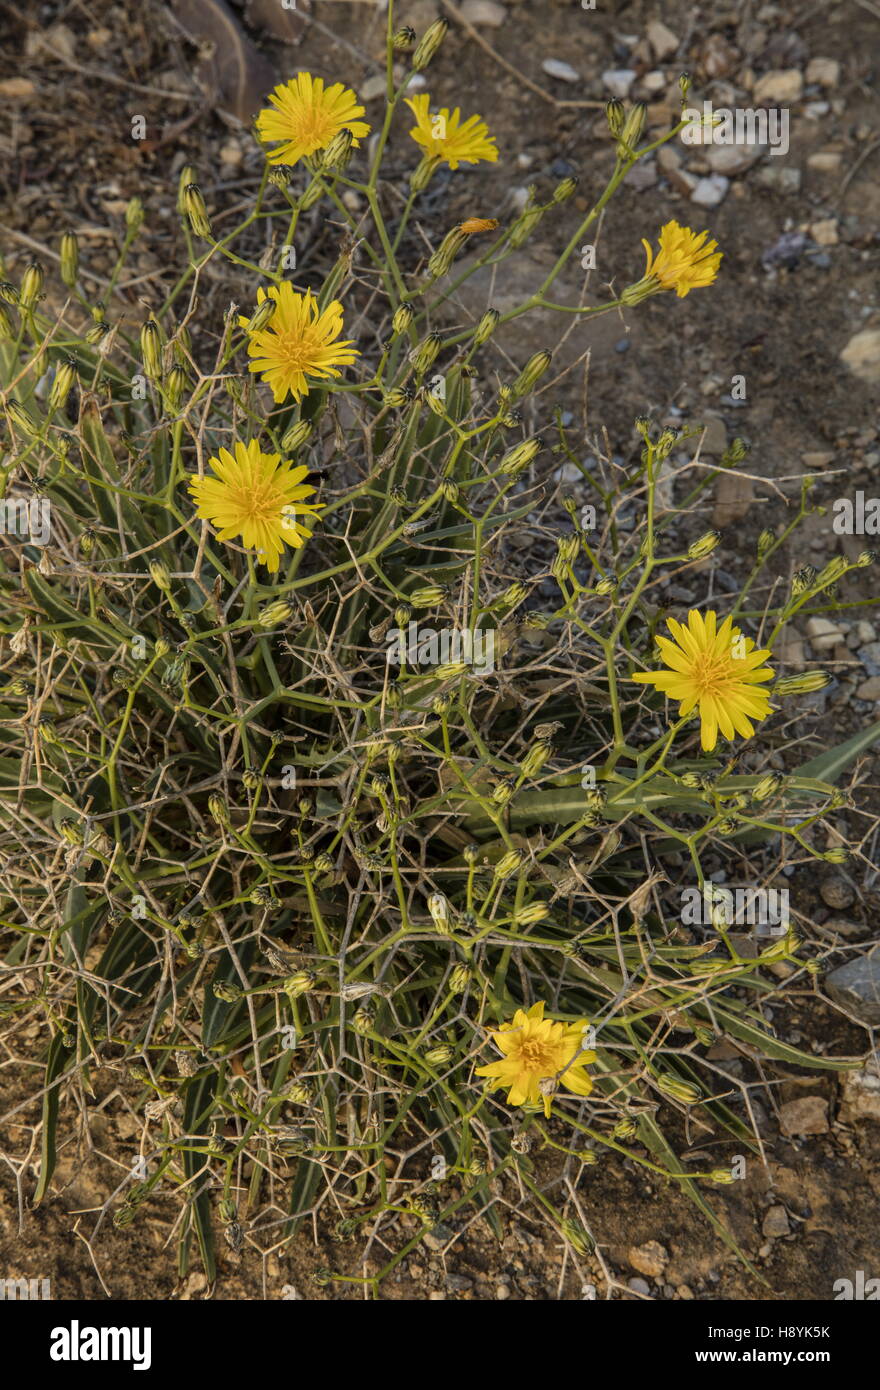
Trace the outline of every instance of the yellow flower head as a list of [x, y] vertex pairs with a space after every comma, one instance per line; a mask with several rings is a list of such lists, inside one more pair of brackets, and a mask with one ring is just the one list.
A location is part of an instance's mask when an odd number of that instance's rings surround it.
[[659, 236], [659, 249], [655, 254], [647, 241], [643, 239], [647, 260], [645, 278], [652, 277], [665, 289], [674, 289], [679, 297], [685, 297], [691, 289], [711, 285], [715, 280], [723, 253], [716, 252], [717, 242], [713, 240], [706, 242], [709, 232], [696, 233], [673, 220], [664, 225]]
[[588, 1025], [586, 1019], [570, 1024], [543, 1018], [545, 1005], [542, 1000], [526, 1011], [518, 1009], [511, 1023], [505, 1024], [491, 1035], [493, 1043], [504, 1054], [501, 1060], [476, 1069], [476, 1075], [492, 1078], [491, 1090], [508, 1089], [507, 1103], [515, 1106], [543, 1104], [545, 1116], [550, 1117], [553, 1094], [557, 1088], [582, 1096], [590, 1095], [593, 1083], [585, 1069], [587, 1064], [596, 1061], [595, 1051], [581, 1051]]
[[454, 171], [460, 163], [496, 162], [498, 158], [498, 149], [484, 122], [477, 116], [472, 116], [462, 123], [460, 108], [455, 108], [451, 114], [447, 107], [432, 115], [429, 110], [430, 98], [426, 92], [406, 99], [418, 123], [409, 133], [428, 157], [440, 158]]
[[352, 133], [354, 146], [371, 131], [371, 126], [358, 118], [365, 114], [365, 108], [358, 104], [356, 94], [338, 82], [327, 89], [322, 79], [301, 71], [294, 79], [275, 88], [268, 99], [272, 107], [261, 110], [256, 120], [258, 135], [262, 142], [282, 142], [266, 154], [270, 163], [291, 165], [325, 147], [345, 128]]
[[744, 637], [728, 616], [718, 628], [716, 612], [709, 610], [704, 616], [691, 609], [686, 626], [668, 618], [667, 625], [675, 641], [659, 636], [656, 640], [668, 670], [635, 674], [633, 680], [652, 685], [672, 699], [681, 701], [679, 712], [683, 718], [699, 705], [702, 749], [709, 752], [715, 748], [719, 731], [725, 739], [731, 740], [737, 735], [750, 738], [755, 732], [751, 720], [762, 720], [770, 713], [769, 694], [758, 686], [774, 678], [774, 670], [761, 664], [770, 654], [769, 649], [756, 650], [752, 639]]
[[218, 538], [224, 541], [240, 536], [244, 547], [255, 548], [271, 573], [276, 573], [286, 543], [300, 549], [313, 532], [300, 522], [317, 515], [321, 505], [303, 501], [317, 490], [303, 481], [308, 471], [306, 466], [293, 467], [277, 454], [264, 454], [255, 439], [245, 444], [236, 442], [233, 453], [223, 447], [209, 462], [215, 476], [189, 477], [188, 488], [196, 504], [197, 517], [212, 523], [218, 529]]
[[[267, 325], [249, 335], [248, 352], [252, 359], [249, 371], [260, 373], [271, 388], [276, 403], [281, 403], [289, 393], [298, 401], [308, 392], [307, 376], [323, 379], [341, 376], [338, 367], [351, 365], [359, 354], [351, 340], [336, 342], [343, 328], [342, 305], [334, 300], [322, 311], [310, 289], [304, 296], [295, 291], [286, 280], [279, 287], [269, 286], [268, 297], [276, 301], [277, 306]], [[257, 292], [258, 305], [266, 300], [266, 292], [260, 287]], [[246, 329], [249, 319], [240, 315], [239, 325]]]

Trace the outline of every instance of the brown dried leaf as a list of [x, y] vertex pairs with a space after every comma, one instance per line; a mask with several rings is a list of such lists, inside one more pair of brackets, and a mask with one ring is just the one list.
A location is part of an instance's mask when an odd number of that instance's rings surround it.
[[265, 103], [266, 95], [280, 80], [273, 65], [245, 36], [232, 12], [222, 0], [175, 0], [175, 10], [184, 29], [194, 42], [207, 48], [208, 54], [199, 65], [198, 78], [207, 87], [219, 108], [233, 115], [246, 125]]

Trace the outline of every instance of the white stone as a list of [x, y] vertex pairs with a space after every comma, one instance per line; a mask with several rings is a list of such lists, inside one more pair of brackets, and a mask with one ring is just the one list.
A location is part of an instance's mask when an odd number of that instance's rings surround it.
[[751, 167], [761, 156], [763, 150], [761, 146], [739, 145], [718, 145], [710, 148], [706, 153], [705, 157], [713, 172], [727, 176], [739, 174]]
[[581, 82], [581, 77], [577, 70], [567, 63], [550, 57], [542, 62], [542, 70], [549, 76], [561, 81], [572, 83]]
[[701, 206], [711, 208], [719, 206], [727, 194], [730, 184], [729, 179], [719, 174], [713, 174], [708, 177], [699, 179], [691, 195], [691, 201]]
[[840, 354], [840, 358], [855, 376], [868, 383], [880, 383], [880, 329], [865, 329], [853, 336]]
[[756, 81], [753, 94], [756, 104], [785, 104], [799, 100], [803, 90], [803, 77], [799, 69], [792, 68], [784, 70], [773, 70], [763, 75]]
[[833, 218], [819, 220], [811, 224], [809, 229], [812, 239], [818, 244], [824, 246], [832, 246], [838, 244], [839, 238], [837, 221]]
[[603, 72], [602, 79], [604, 86], [611, 92], [612, 96], [622, 99], [626, 99], [636, 75], [633, 70], [625, 69], [613, 69]]
[[507, 17], [507, 13], [503, 5], [497, 3], [493, 0], [464, 0], [460, 12], [463, 19], [475, 26], [502, 27]]
[[657, 59], [661, 61], [675, 53], [679, 45], [679, 37], [667, 26], [660, 20], [651, 20], [646, 27], [646, 34]]
[[839, 643], [843, 641], [843, 634], [834, 622], [822, 617], [814, 617], [809, 619], [806, 625], [806, 632], [812, 646], [816, 652], [831, 650]]
[[837, 60], [821, 57], [816, 57], [809, 62], [806, 69], [806, 80], [808, 84], [816, 84], [828, 89], [833, 89], [838, 85], [840, 76], [840, 64]]

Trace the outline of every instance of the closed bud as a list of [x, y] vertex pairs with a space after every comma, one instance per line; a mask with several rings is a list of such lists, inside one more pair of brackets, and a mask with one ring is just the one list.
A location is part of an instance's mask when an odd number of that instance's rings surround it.
[[413, 311], [410, 305], [404, 304], [399, 307], [395, 312], [392, 319], [392, 330], [395, 336], [405, 333], [411, 325], [414, 316]]
[[441, 603], [447, 596], [447, 590], [444, 585], [434, 584], [422, 587], [414, 591], [409, 597], [411, 605], [415, 608], [423, 608], [432, 607]]
[[70, 817], [63, 817], [60, 822], [59, 827], [62, 837], [70, 844], [77, 847], [83, 845], [84, 841], [84, 837], [79, 823]]
[[225, 1003], [231, 1003], [235, 1002], [241, 998], [243, 994], [242, 988], [225, 981], [215, 980], [212, 983], [212, 992], [215, 997]]
[[517, 872], [522, 862], [523, 854], [521, 850], [515, 849], [507, 852], [494, 866], [494, 876], [499, 879], [505, 879]]
[[438, 1068], [444, 1066], [452, 1057], [453, 1054], [451, 1046], [441, 1044], [434, 1047], [425, 1053], [425, 1060], [428, 1065], [434, 1068]]
[[502, 475], [513, 476], [520, 472], [531, 463], [544, 446], [541, 437], [534, 437], [521, 443], [504, 455], [499, 466], [499, 471]]
[[247, 323], [245, 330], [248, 334], [254, 334], [265, 328], [272, 318], [277, 307], [275, 300], [267, 297], [257, 308]]
[[777, 795], [784, 783], [784, 777], [778, 773], [772, 773], [761, 778], [752, 791], [751, 795], [753, 800], [757, 802], [763, 802]]
[[690, 545], [687, 551], [687, 557], [691, 560], [698, 560], [704, 558], [713, 552], [721, 539], [721, 534], [716, 529], [706, 533]]
[[442, 18], [433, 22], [425, 32], [416, 47], [412, 57], [412, 67], [415, 72], [423, 71], [429, 64], [441, 46], [448, 29], [448, 21]]
[[289, 1102], [296, 1105], [309, 1105], [313, 1099], [315, 1094], [314, 1088], [308, 1080], [299, 1079], [292, 1082], [285, 1091], [285, 1099]]
[[15, 287], [11, 282], [4, 280], [0, 280], [0, 301], [14, 307], [19, 304], [19, 294]]
[[510, 247], [517, 249], [525, 243], [540, 221], [546, 209], [539, 205], [529, 205], [522, 213], [509, 230], [507, 241]]
[[519, 397], [531, 391], [538, 381], [546, 372], [552, 362], [552, 354], [546, 350], [542, 350], [533, 355], [525, 365], [513, 383], [511, 393], [513, 397]]
[[721, 1168], [710, 1170], [709, 1176], [710, 1180], [720, 1185], [731, 1184], [736, 1180], [731, 1170]]
[[858, 567], [863, 568], [869, 567], [876, 561], [876, 552], [872, 550], [867, 550], [860, 552], [857, 562]]
[[774, 544], [776, 539], [774, 532], [768, 528], [764, 528], [759, 535], [757, 543], [757, 558], [762, 561], [768, 555]]
[[640, 101], [632, 106], [627, 114], [622, 126], [620, 136], [620, 144], [625, 148], [626, 152], [634, 152], [645, 125], [647, 110], [646, 105]]
[[558, 205], [569, 199], [573, 195], [576, 190], [578, 182], [576, 177], [571, 176], [562, 180], [557, 186], [553, 193], [551, 200], [553, 205]]
[[151, 579], [156, 585], [160, 589], [164, 592], [169, 592], [171, 588], [171, 581], [169, 572], [166, 566], [160, 561], [151, 561], [149, 564], [149, 571]]
[[186, 384], [186, 372], [182, 366], [174, 364], [166, 375], [162, 383], [168, 407], [173, 414], [179, 410]]
[[458, 963], [453, 969], [449, 976], [448, 987], [451, 993], [456, 994], [462, 994], [467, 988], [471, 978], [471, 972], [468, 966], [462, 963]]
[[196, 175], [195, 169], [189, 165], [185, 165], [180, 172], [178, 183], [177, 204], [177, 211], [182, 216], [186, 215], [185, 193], [187, 188], [192, 185], [195, 185]]
[[471, 670], [469, 663], [462, 661], [454, 662], [442, 663], [435, 668], [435, 676], [442, 680], [448, 680], [457, 679], [466, 674]]
[[23, 276], [19, 293], [19, 300], [22, 307], [31, 310], [41, 297], [44, 281], [44, 272], [41, 264], [33, 259], [26, 268]]
[[371, 1001], [366, 1001], [355, 1013], [352, 1020], [353, 1027], [356, 1033], [361, 1036], [367, 1036], [373, 1029], [377, 1011], [376, 1005]]
[[842, 846], [838, 846], [828, 850], [821, 856], [825, 862], [840, 865], [846, 863], [850, 856], [849, 850]]
[[385, 406], [391, 409], [400, 409], [411, 403], [413, 399], [413, 393], [409, 388], [403, 387], [394, 387], [384, 395], [384, 402]]
[[492, 794], [492, 801], [499, 805], [505, 805], [511, 799], [515, 787], [515, 783], [513, 777], [503, 777], [498, 780], [493, 789]]
[[15, 330], [12, 318], [4, 304], [0, 303], [0, 341], [13, 341], [15, 337]]
[[411, 605], [407, 604], [399, 604], [394, 611], [394, 619], [397, 626], [404, 629], [412, 617], [413, 609]]
[[170, 644], [164, 638], [158, 638], [154, 645], [154, 653], [157, 659], [162, 659], [170, 653]]
[[444, 478], [438, 486], [438, 491], [443, 499], [449, 503], [453, 503], [457, 502], [460, 496], [460, 489], [458, 484], [451, 478]]
[[728, 467], [742, 462], [750, 452], [751, 447], [742, 437], [736, 437], [728, 447], [722, 456], [721, 461], [721, 466]]
[[802, 695], [816, 692], [824, 688], [831, 682], [833, 676], [823, 671], [813, 671], [801, 675], [784, 677], [777, 681], [773, 688], [773, 694], [777, 696]]
[[520, 605], [526, 597], [528, 592], [527, 586], [519, 580], [510, 585], [498, 599], [495, 606], [506, 609], [512, 609]]
[[27, 409], [17, 401], [13, 399], [6, 402], [6, 411], [13, 422], [26, 436], [35, 437], [39, 432], [40, 426]]
[[619, 139], [622, 133], [626, 117], [625, 109], [621, 100], [617, 98], [612, 98], [606, 102], [604, 110], [610, 133], [615, 139]]
[[315, 973], [309, 970], [301, 970], [285, 978], [282, 984], [282, 988], [289, 999], [293, 1000], [313, 990], [317, 979]]
[[472, 340], [476, 346], [481, 346], [493, 335], [500, 318], [500, 313], [491, 307], [481, 317], [474, 332]]
[[350, 160], [353, 148], [353, 135], [348, 129], [344, 128], [337, 133], [320, 153], [320, 160], [322, 169], [343, 171], [346, 167]]
[[141, 199], [135, 195], [127, 204], [125, 211], [125, 220], [127, 231], [130, 237], [134, 237], [139, 231], [143, 224], [144, 218], [144, 211]]
[[308, 441], [313, 431], [313, 425], [308, 421], [301, 420], [293, 424], [285, 433], [281, 440], [282, 450], [286, 453], [294, 453]]
[[79, 245], [76, 235], [70, 231], [66, 231], [62, 236], [60, 242], [60, 272], [63, 283], [69, 288], [73, 288], [77, 283], [79, 264]]
[[230, 824], [229, 810], [223, 797], [214, 792], [208, 799], [208, 809], [211, 816], [217, 825], [227, 828]]
[[211, 228], [204, 199], [200, 189], [195, 183], [190, 183], [183, 191], [183, 206], [192, 230], [195, 235], [205, 239], [211, 239]]
[[293, 615], [293, 606], [285, 600], [278, 600], [268, 605], [260, 610], [257, 621], [261, 628], [272, 628], [287, 622]]
[[416, 34], [414, 29], [407, 24], [395, 32], [392, 39], [392, 46], [393, 50], [399, 52], [408, 50], [416, 42]]
[[467, 233], [463, 232], [460, 227], [454, 227], [444, 238], [440, 246], [429, 258], [427, 269], [428, 273], [432, 278], [436, 279], [446, 274], [451, 267], [457, 254], [465, 244], [467, 240]]
[[688, 1105], [696, 1104], [701, 1100], [702, 1094], [699, 1088], [693, 1084], [682, 1080], [675, 1076], [665, 1073], [656, 1078], [658, 1088], [665, 1094]]
[[602, 579], [595, 585], [595, 591], [597, 595], [605, 597], [613, 596], [616, 592], [618, 586], [617, 580], [610, 576]]
[[849, 565], [845, 557], [839, 556], [833, 558], [819, 573], [816, 580], [816, 587], [820, 589], [826, 589], [836, 584], [848, 571]]
[[529, 925], [545, 920], [550, 913], [550, 905], [543, 903], [534, 903], [516, 912], [515, 921], [518, 926]]
[[162, 346], [160, 330], [156, 322], [150, 318], [143, 325], [140, 332], [140, 341], [142, 360], [145, 374], [148, 378], [156, 380], [162, 376]]
[[545, 764], [553, 751], [552, 744], [545, 740], [539, 740], [531, 746], [522, 762], [520, 769], [523, 776], [531, 778], [535, 777]]
[[637, 1129], [636, 1125], [632, 1119], [624, 1118], [616, 1122], [612, 1130], [612, 1137], [621, 1140], [628, 1140], [635, 1136]]
[[792, 579], [791, 590], [793, 597], [810, 591], [815, 587], [818, 576], [817, 570], [811, 565], [807, 565], [795, 572]]
[[48, 401], [49, 411], [62, 410], [76, 380], [76, 361], [71, 357], [66, 357], [57, 365]]
[[560, 1224], [560, 1234], [581, 1258], [586, 1258], [592, 1253], [595, 1247], [592, 1239], [580, 1223], [570, 1219], [565, 1219]]
[[434, 155], [425, 155], [411, 174], [409, 180], [411, 191], [415, 194], [423, 192], [427, 187], [435, 173], [442, 163], [441, 157]]
[[313, 867], [316, 873], [327, 873], [332, 871], [334, 867], [334, 862], [330, 854], [323, 852], [315, 857]]
[[412, 351], [410, 359], [417, 374], [422, 375], [435, 362], [443, 341], [438, 333], [430, 333]]

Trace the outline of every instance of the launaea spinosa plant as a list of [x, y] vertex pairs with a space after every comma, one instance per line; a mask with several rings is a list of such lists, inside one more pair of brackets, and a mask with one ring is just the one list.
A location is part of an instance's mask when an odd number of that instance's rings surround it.
[[[27, 1059], [21, 1154], [41, 1153], [34, 1200], [43, 1200], [108, 1067], [144, 1123], [108, 1209], [117, 1225], [148, 1218], [153, 1199], [178, 1196], [181, 1269], [196, 1257], [215, 1278], [218, 1230], [235, 1250], [282, 1250], [317, 1218], [343, 1238], [385, 1252], [368, 1270], [347, 1250], [321, 1279], [360, 1282], [372, 1291], [430, 1227], [454, 1229], [475, 1210], [500, 1233], [512, 1207], [526, 1201], [583, 1260], [589, 1259], [588, 1166], [628, 1159], [685, 1190], [713, 1222], [712, 1185], [732, 1180], [732, 1156], [758, 1153], [743, 1095], [707, 1054], [723, 1036], [778, 1064], [847, 1066], [847, 1060], [802, 1054], [776, 1039], [761, 1012], [784, 964], [801, 989], [816, 987], [816, 948], [793, 925], [749, 951], [719, 907], [706, 922], [683, 926], [669, 884], [711, 890], [708, 866], [760, 842], [770, 877], [806, 859], [844, 859], [833, 816], [847, 798], [835, 783], [876, 729], [801, 766], [782, 764], [792, 719], [815, 736], [802, 698], [827, 682], [823, 671], [787, 672], [777, 653], [789, 618], [834, 608], [833, 586], [872, 557], [780, 579], [773, 559], [811, 507], [808, 479], [790, 525], [762, 535], [738, 592], [710, 597], [712, 532], [683, 541], [719, 469], [679, 453], [676, 432], [639, 416], [627, 459], [598, 448], [591, 465], [549, 395], [558, 383], [549, 349], [512, 362], [494, 340], [503, 323], [549, 306], [572, 335], [596, 313], [634, 314], [649, 295], [680, 315], [724, 273], [723, 251], [707, 231], [670, 223], [631, 229], [631, 280], [596, 306], [556, 302], [554, 290], [634, 165], [664, 140], [645, 140], [643, 107], [607, 107], [614, 171], [540, 283], [516, 308], [466, 313], [456, 291], [484, 266], [503, 284], [508, 261], [575, 191], [572, 178], [506, 220], [479, 206], [480, 166], [506, 159], [486, 116], [408, 90], [445, 38], [441, 21], [419, 36], [398, 27], [389, 4], [387, 104], [375, 127], [346, 83], [301, 73], [269, 94], [253, 131], [264, 161], [244, 218], [207, 205], [193, 168], [179, 178], [179, 270], [166, 298], [134, 321], [112, 294], [150, 209], [130, 203], [125, 238], [102, 304], [88, 294], [75, 235], [60, 238], [58, 267], [8, 267], [1, 304], [6, 534], [2, 537], [2, 1025], [8, 1057]], [[424, 245], [419, 203], [440, 169], [470, 169], [475, 214]], [[716, 1155], [710, 1166], [683, 1159], [681, 1117], [697, 1118]], [[408, 190], [382, 177], [391, 133], [413, 156]], [[702, 598], [664, 609], [663, 586], [683, 573]], [[558, 491], [564, 462], [582, 472], [587, 508]], [[736, 440], [719, 467], [742, 467], [746, 446]], [[215, 313], [218, 283], [236, 297]], [[677, 510], [665, 483], [679, 469]]]

